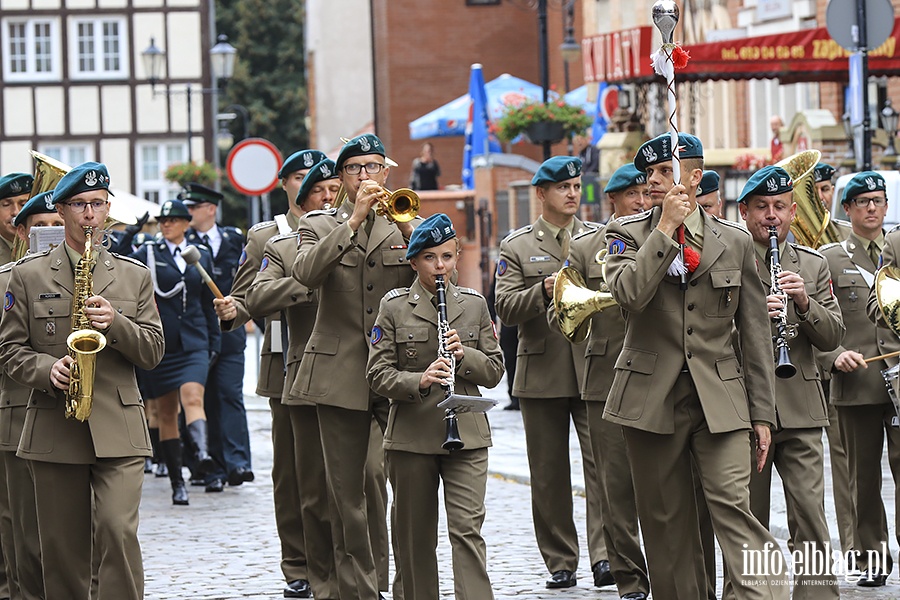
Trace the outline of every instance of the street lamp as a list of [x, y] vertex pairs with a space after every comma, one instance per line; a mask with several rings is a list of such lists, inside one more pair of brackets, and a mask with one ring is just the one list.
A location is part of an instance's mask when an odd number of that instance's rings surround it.
[[[168, 88], [162, 92], [158, 92], [155, 86], [162, 78], [163, 71], [166, 61], [166, 53], [155, 45], [155, 39], [151, 37], [150, 46], [142, 52], [142, 58], [147, 76], [154, 97], [159, 93], [169, 96], [185, 94], [187, 110], [187, 161], [192, 163], [192, 151], [191, 144], [193, 135], [192, 128], [192, 97], [193, 93], [208, 94], [215, 94], [219, 91], [218, 87], [196, 89], [191, 84], [187, 84], [184, 90], [173, 90]], [[213, 79], [216, 85], [224, 86], [233, 75], [234, 65], [236, 57], [236, 49], [227, 42], [227, 38], [224, 34], [218, 36], [217, 44], [210, 49], [210, 61]]]
[[[900, 114], [892, 107], [892, 103], [890, 99], [886, 99], [884, 107], [880, 115], [882, 127], [886, 132], [888, 136], [888, 145], [885, 150], [884, 155], [886, 157], [890, 156], [892, 157], [896, 155], [895, 142], [895, 138], [898, 127], [898, 119], [900, 119]], [[886, 162], [896, 163], [895, 159]]]
[[[240, 141], [249, 137], [250, 121], [249, 111], [243, 106], [238, 104], [231, 104], [225, 108], [223, 112], [217, 115], [217, 120], [220, 124], [219, 130], [217, 134], [216, 144], [219, 150], [223, 153], [228, 152], [233, 146], [236, 141]], [[239, 118], [240, 116], [240, 135], [236, 138], [226, 123]]]

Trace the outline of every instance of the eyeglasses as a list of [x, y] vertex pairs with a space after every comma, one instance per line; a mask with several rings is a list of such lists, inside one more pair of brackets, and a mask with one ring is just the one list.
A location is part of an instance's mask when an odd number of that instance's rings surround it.
[[90, 202], [78, 201], [64, 203], [75, 213], [83, 213], [88, 206], [95, 212], [96, 212], [104, 208], [108, 205], [108, 201], [92, 201]]
[[376, 174], [381, 172], [385, 167], [385, 165], [377, 162], [372, 162], [364, 165], [360, 164], [348, 164], [343, 166], [343, 170], [350, 175], [359, 175], [364, 167], [367, 174]]
[[856, 206], [860, 208], [867, 208], [870, 202], [873, 203], [877, 207], [883, 207], [887, 203], [887, 199], [883, 197], [856, 197], [851, 200], [854, 204]]

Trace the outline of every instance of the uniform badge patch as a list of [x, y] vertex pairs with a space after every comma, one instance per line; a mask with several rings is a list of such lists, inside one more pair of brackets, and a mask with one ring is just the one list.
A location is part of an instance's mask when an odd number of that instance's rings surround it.
[[46, 325], [46, 334], [49, 336], [54, 336], [56, 331], [55, 321], [51, 320], [49, 320]]
[[265, 271], [269, 264], [269, 258], [265, 256], [262, 260], [260, 267], [260, 272]]
[[383, 331], [380, 327], [376, 325], [372, 330], [371, 335], [371, 343], [373, 346], [379, 343], [383, 338]]
[[622, 240], [614, 239], [609, 243], [608, 252], [610, 255], [623, 253], [625, 250], [625, 244]]
[[506, 259], [500, 259], [497, 264], [497, 275], [500, 276], [504, 275], [506, 273], [508, 266]]
[[241, 254], [239, 262], [239, 266], [243, 266], [246, 261], [248, 257], [246, 250], [243, 250]]
[[417, 349], [413, 347], [410, 347], [406, 349], [406, 354], [407, 358], [411, 360], [417, 358]]
[[10, 292], [6, 292], [5, 296], [4, 307], [4, 311], [8, 311], [14, 307], [15, 301], [14, 295]]

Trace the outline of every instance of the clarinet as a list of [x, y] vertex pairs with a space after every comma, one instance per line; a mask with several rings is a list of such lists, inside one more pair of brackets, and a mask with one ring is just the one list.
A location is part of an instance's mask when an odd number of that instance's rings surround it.
[[[441, 384], [445, 394], [445, 399], [449, 399], [455, 392], [455, 356], [448, 349], [447, 339], [450, 328], [447, 314], [446, 295], [444, 276], [439, 274], [435, 278], [438, 318], [437, 328], [438, 332], [438, 356], [446, 358], [450, 361], [450, 376], [447, 384]], [[449, 451], [459, 450], [463, 448], [464, 444], [459, 434], [458, 425], [458, 420], [455, 408], [447, 408], [445, 412], [447, 435], [442, 448]]]
[[[773, 336], [773, 341], [775, 345], [775, 375], [780, 378], [792, 378], [796, 373], [796, 367], [790, 362], [788, 340], [796, 334], [792, 327], [787, 324], [787, 308], [785, 300], [785, 306], [778, 317], [773, 318], [776, 324], [777, 335]], [[770, 269], [771, 289], [770, 294], [775, 295], [783, 294], [778, 282], [778, 276], [781, 272], [778, 232], [775, 226], [768, 227], [770, 251]]]

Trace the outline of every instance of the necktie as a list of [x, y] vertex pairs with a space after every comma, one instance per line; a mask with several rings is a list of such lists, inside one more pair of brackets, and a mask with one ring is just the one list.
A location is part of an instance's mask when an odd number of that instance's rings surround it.
[[371, 211], [367, 216], [366, 221], [364, 227], [367, 238], [370, 236], [374, 223], [374, 215]]
[[201, 240], [211, 251], [211, 242], [209, 236], [206, 234], [202, 234], [201, 236]]
[[561, 229], [556, 237], [562, 251], [564, 261], [568, 256], [569, 251], [570, 235], [568, 229]]
[[877, 246], [874, 242], [870, 242], [868, 248], [868, 253], [873, 263], [876, 267], [878, 266], [880, 257], [880, 253]]

